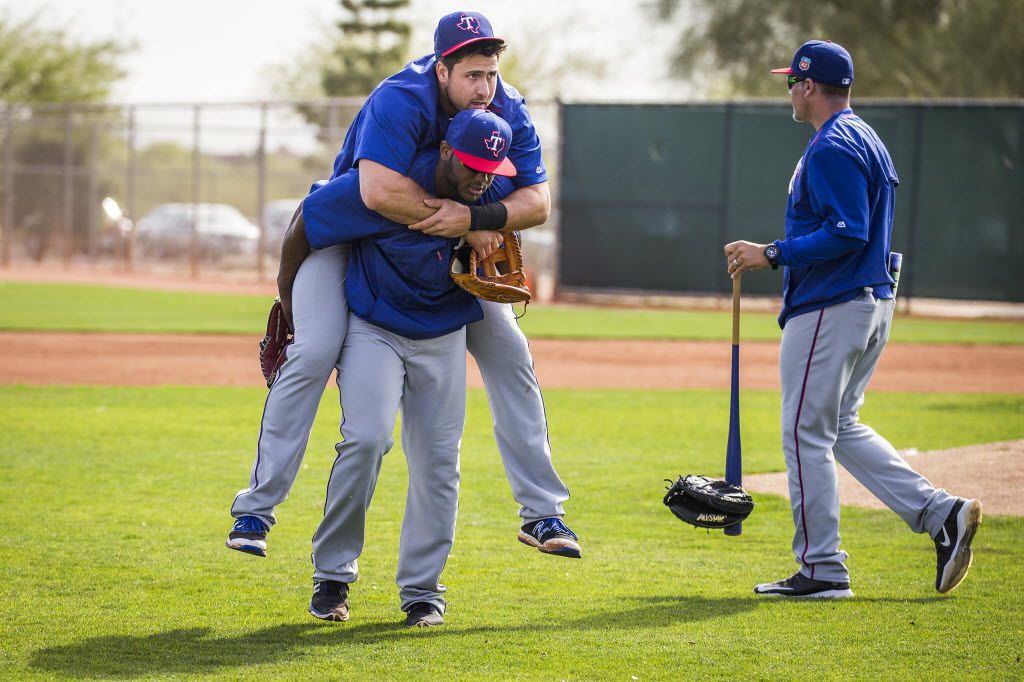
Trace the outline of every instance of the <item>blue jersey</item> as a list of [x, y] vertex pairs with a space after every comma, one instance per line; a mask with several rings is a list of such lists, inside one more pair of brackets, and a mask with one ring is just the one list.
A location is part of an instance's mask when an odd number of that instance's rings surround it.
[[[457, 240], [427, 235], [389, 220], [367, 208], [360, 198], [358, 168], [354, 168], [329, 182], [316, 184], [303, 202], [303, 214], [308, 242], [317, 249], [351, 241], [352, 246], [345, 286], [349, 308], [358, 316], [382, 328], [412, 339], [433, 338], [447, 334], [483, 318], [477, 299], [455, 285], [448, 273], [449, 265]], [[418, 154], [411, 165], [409, 177], [420, 184], [430, 193], [436, 193], [435, 171], [440, 151], [436, 149]], [[515, 189], [508, 178], [497, 177], [479, 201], [486, 203], [502, 199]]]
[[786, 239], [775, 242], [780, 248], [779, 263], [785, 265], [782, 313], [779, 317], [780, 327], [791, 317], [855, 299], [866, 287], [872, 287], [877, 298], [891, 298], [893, 281], [888, 268], [896, 187], [899, 181], [887, 149], [870, 126], [847, 108], [832, 116], [817, 132], [808, 144], [791, 180], [786, 216]]
[[[333, 177], [339, 177], [355, 166], [360, 159], [368, 159], [408, 177], [417, 152], [437, 148], [447, 131], [449, 118], [440, 107], [435, 69], [436, 57], [429, 55], [409, 63], [403, 70], [381, 82], [370, 95], [349, 128], [340, 151], [335, 159]], [[514, 88], [504, 83], [499, 76], [495, 96], [489, 109], [507, 122], [513, 131], [508, 156], [517, 168], [517, 175], [511, 180], [516, 189], [544, 182], [548, 179], [541, 152], [541, 145], [524, 99]]]

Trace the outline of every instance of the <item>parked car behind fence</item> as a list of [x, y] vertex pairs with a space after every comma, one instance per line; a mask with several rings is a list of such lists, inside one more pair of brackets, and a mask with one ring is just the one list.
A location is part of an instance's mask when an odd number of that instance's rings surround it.
[[263, 216], [263, 223], [266, 231], [264, 245], [264, 252], [276, 256], [280, 254], [281, 243], [285, 232], [296, 210], [303, 200], [302, 198], [288, 198], [269, 201], [264, 205]]
[[[206, 258], [215, 259], [230, 255], [255, 255], [259, 243], [260, 229], [235, 208], [226, 204], [201, 203], [197, 205], [189, 203], [168, 203], [157, 206], [136, 224], [136, 240], [144, 255], [154, 257], [166, 257], [179, 256], [189, 252], [192, 236], [192, 227], [195, 220], [201, 254]], [[195, 210], [198, 205], [198, 220]]]

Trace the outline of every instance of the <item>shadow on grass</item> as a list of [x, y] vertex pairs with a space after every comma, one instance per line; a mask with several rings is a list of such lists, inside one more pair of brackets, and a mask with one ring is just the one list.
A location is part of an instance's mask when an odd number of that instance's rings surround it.
[[853, 603], [885, 603], [900, 604], [904, 603], [909, 604], [936, 604], [956, 599], [956, 597], [951, 595], [943, 595], [937, 594], [926, 597], [915, 597], [911, 598], [905, 597], [864, 597], [856, 596], [850, 601]]
[[482, 634], [579, 630], [650, 629], [729, 616], [755, 609], [759, 602], [751, 598], [714, 598], [665, 596], [640, 598], [634, 601], [645, 605], [632, 609], [596, 612], [581, 618], [504, 626], [496, 625], [410, 630], [399, 623], [331, 624], [318, 622], [283, 624], [235, 636], [211, 637], [212, 629], [204, 627], [172, 630], [145, 636], [114, 635], [89, 638], [73, 644], [43, 648], [32, 653], [30, 668], [84, 678], [121, 678], [160, 674], [198, 675], [210, 673], [218, 669], [266, 664], [303, 655], [310, 647], [333, 646], [354, 647], [410, 636], [442, 637], [449, 640]]
[[[267, 664], [294, 654], [308, 644], [327, 643], [327, 637], [338, 633], [338, 629], [317, 622], [297, 624], [284, 624], [230, 637], [209, 637], [213, 629], [205, 627], [172, 630], [145, 636], [115, 635], [95, 637], [69, 645], [44, 648], [33, 652], [29, 667], [77, 677], [100, 678], [132, 677], [159, 674], [198, 674], [209, 673], [219, 668]], [[398, 624], [377, 624], [364, 626], [380, 634], [398, 629]]]

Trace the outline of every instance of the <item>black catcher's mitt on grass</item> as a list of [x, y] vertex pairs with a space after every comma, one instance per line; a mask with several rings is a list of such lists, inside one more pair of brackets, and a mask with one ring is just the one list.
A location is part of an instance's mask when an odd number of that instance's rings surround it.
[[718, 480], [702, 476], [691, 475], [680, 478], [674, 483], [666, 479], [671, 484], [664, 498], [664, 504], [681, 520], [696, 527], [714, 529], [726, 528], [742, 521], [747, 518], [754, 508], [754, 503], [750, 495], [740, 487]]

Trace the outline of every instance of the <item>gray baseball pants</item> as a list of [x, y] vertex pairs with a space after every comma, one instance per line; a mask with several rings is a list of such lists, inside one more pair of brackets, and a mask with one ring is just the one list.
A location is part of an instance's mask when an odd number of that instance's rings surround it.
[[311, 252], [299, 268], [293, 287], [294, 343], [287, 348], [286, 360], [267, 396], [262, 417], [255, 462], [251, 471], [249, 487], [238, 492], [230, 512], [234, 518], [247, 515], [259, 517], [269, 528], [276, 523], [275, 508], [288, 497], [305, 453], [312, 425], [327, 382], [339, 359], [339, 353], [347, 331], [348, 311], [344, 290], [344, 277], [350, 247], [344, 245]]
[[464, 425], [466, 373], [465, 328], [438, 338], [414, 340], [387, 331], [350, 314], [348, 333], [343, 348], [338, 378], [343, 414], [341, 429], [344, 440], [336, 446], [338, 454], [330, 475], [323, 518], [313, 537], [314, 578], [352, 583], [358, 578], [358, 559], [364, 544], [365, 521], [384, 455], [390, 451], [396, 416], [401, 408], [403, 449], [408, 463], [408, 490], [401, 534], [396, 578], [404, 611], [416, 602], [428, 602], [445, 612], [444, 587], [438, 582], [454, 540], [459, 484], [459, 448]]
[[[251, 471], [249, 487], [239, 492], [231, 508], [232, 517], [251, 515], [261, 518], [269, 527], [276, 523], [275, 508], [288, 497], [305, 452], [309, 433], [326, 384], [339, 359], [347, 325], [347, 305], [343, 289], [348, 257], [347, 245], [311, 252], [299, 269], [293, 287], [293, 307], [296, 339], [268, 396], [263, 413], [255, 463]], [[570, 494], [556, 473], [551, 460], [546, 413], [526, 338], [517, 324], [511, 306], [481, 301], [485, 319], [467, 326], [467, 346], [479, 366], [490, 405], [498, 448], [523, 522], [564, 515], [563, 504]]]
[[864, 402], [864, 394], [889, 335], [896, 300], [876, 300], [868, 289], [856, 300], [790, 318], [784, 327], [780, 352], [782, 399], [782, 437], [795, 530], [793, 552], [804, 576], [820, 580], [845, 582], [850, 578], [845, 562], [848, 554], [840, 548], [839, 520], [840, 510], [836, 461], [918, 533], [937, 534], [957, 498], [936, 487], [910, 467], [887, 440], [859, 420], [858, 411]]

